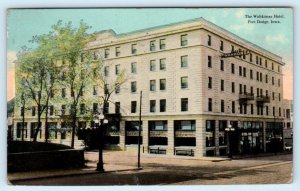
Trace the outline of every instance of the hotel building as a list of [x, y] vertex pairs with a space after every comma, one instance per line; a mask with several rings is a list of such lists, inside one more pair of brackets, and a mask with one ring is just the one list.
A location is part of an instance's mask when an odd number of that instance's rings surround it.
[[[100, 55], [104, 63], [104, 75], [108, 78], [114, 79], [122, 69], [126, 70], [128, 78], [127, 82], [118, 88], [111, 97], [107, 117], [109, 121], [105, 138], [106, 145], [115, 146], [123, 150], [133, 149], [137, 148], [140, 98], [140, 91], [142, 91], [142, 122], [141, 140], [143, 152], [170, 155], [188, 155], [196, 157], [226, 155], [228, 142], [233, 153], [266, 152], [271, 138], [282, 137], [282, 126], [284, 118], [282, 104], [283, 89], [282, 84], [282, 68], [284, 64], [279, 56], [251, 43], [204, 19], [200, 18], [183, 22], [171, 24], [123, 34], [117, 34], [112, 30], [101, 31], [95, 34], [96, 39], [89, 44], [88, 48], [94, 50], [96, 54]], [[50, 141], [70, 144], [70, 131], [64, 129], [64, 122], [53, 116], [51, 120]], [[21, 125], [20, 108], [15, 108], [15, 122], [14, 139], [20, 139], [20, 129]], [[36, 118], [32, 117], [32, 111], [25, 113], [27, 123], [26, 138], [30, 139], [32, 125], [36, 124]], [[85, 96], [92, 100], [103, 93], [96, 85], [84, 91]], [[81, 121], [79, 125], [80, 129], [88, 129], [94, 126], [92, 121]], [[44, 140], [44, 121], [39, 139]], [[231, 127], [235, 130], [226, 134], [227, 127]], [[61, 109], [61, 105], [54, 104], [54, 110]], [[99, 103], [93, 103], [89, 108], [97, 108]], [[225, 54], [235, 52], [236, 56]], [[82, 141], [77, 140], [77, 147]]]

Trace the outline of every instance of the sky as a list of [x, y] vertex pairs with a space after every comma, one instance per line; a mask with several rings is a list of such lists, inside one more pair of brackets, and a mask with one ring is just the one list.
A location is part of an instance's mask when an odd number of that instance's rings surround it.
[[[286, 8], [180, 8], [153, 8], [145, 9], [141, 8], [125, 9], [107, 9], [12, 9], [7, 11], [7, 101], [14, 97], [14, 63], [17, 52], [21, 50], [21, 47], [25, 45], [33, 48], [36, 46], [28, 42], [35, 35], [45, 34], [51, 30], [51, 26], [61, 20], [65, 22], [71, 21], [76, 27], [82, 19], [91, 27], [90, 32], [112, 29], [118, 34], [151, 27], [203, 17], [205, 19], [257, 45], [267, 50], [280, 56], [286, 64], [283, 68], [284, 79], [283, 81], [284, 93], [283, 97], [286, 99], [293, 99], [293, 14], [292, 9]], [[283, 18], [271, 19], [261, 19], [270, 22], [268, 24], [258, 23], [249, 23], [249, 20], [253, 21], [253, 15], [266, 15], [274, 17], [274, 15], [283, 15]], [[275, 20], [281, 23], [271, 24], [271, 20]], [[246, 17], [246, 15], [252, 16], [252, 18]]]

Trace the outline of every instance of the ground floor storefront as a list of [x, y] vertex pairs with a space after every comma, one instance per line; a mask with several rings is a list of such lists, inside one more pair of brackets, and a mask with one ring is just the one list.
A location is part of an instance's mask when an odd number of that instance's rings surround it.
[[[77, 125], [75, 139], [75, 147], [82, 148], [97, 149], [99, 144], [99, 125], [104, 131], [104, 143], [108, 149], [133, 150], [137, 149], [137, 145], [141, 144], [141, 152], [162, 155], [182, 155], [194, 157], [238, 155], [266, 152], [274, 152], [281, 151], [284, 145], [283, 138], [283, 127], [281, 119], [245, 117], [236, 117], [209, 115], [197, 115], [179, 116], [142, 116], [140, 134], [139, 130], [140, 125], [138, 117], [125, 117], [119, 118], [109, 117], [107, 124], [97, 124], [93, 121], [79, 121]], [[71, 123], [55, 120], [49, 120], [48, 127], [48, 140], [51, 142], [70, 145], [71, 141], [72, 128]], [[33, 137], [33, 133], [37, 126], [36, 120], [29, 120], [24, 124], [16, 119], [14, 127], [14, 140], [31, 140]], [[42, 122], [42, 127], [38, 135], [38, 141], [45, 141], [45, 122]]]

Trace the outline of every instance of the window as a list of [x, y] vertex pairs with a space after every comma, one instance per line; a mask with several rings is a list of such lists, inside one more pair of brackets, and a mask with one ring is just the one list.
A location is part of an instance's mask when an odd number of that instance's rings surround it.
[[135, 101], [131, 101], [131, 113], [136, 113], [137, 106], [137, 102]]
[[208, 98], [208, 111], [212, 111], [212, 98]]
[[265, 62], [265, 67], [268, 68], [268, 63], [266, 59]]
[[174, 123], [175, 131], [195, 131], [195, 120], [175, 120]]
[[121, 84], [117, 83], [115, 85], [115, 93], [118, 94], [120, 93], [120, 85]]
[[244, 94], [248, 93], [247, 92], [247, 89], [245, 84], [244, 86]]
[[152, 131], [167, 131], [167, 121], [150, 121], [148, 122], [149, 130]]
[[156, 69], [156, 65], [155, 60], [150, 60], [150, 71], [155, 71]]
[[156, 110], [156, 100], [150, 100], [150, 112], [155, 112]]
[[242, 68], [243, 67], [239, 66], [239, 76], [242, 76]]
[[253, 113], [253, 103], [252, 105], [251, 103], [250, 108], [251, 115], [253, 115], [254, 111]]
[[224, 112], [224, 100], [221, 100], [221, 112]]
[[181, 111], [188, 111], [188, 98], [181, 98]]
[[223, 51], [224, 47], [223, 41], [221, 39], [220, 41], [220, 50]]
[[259, 60], [258, 61], [258, 56], [256, 56], [256, 64], [258, 64]]
[[160, 50], [164, 50], [166, 48], [165, 39], [160, 39]]
[[85, 104], [80, 104], [80, 113], [81, 115], [85, 113]]
[[262, 82], [262, 73], [260, 73], [260, 82]]
[[166, 90], [166, 79], [160, 79], [160, 90]]
[[104, 69], [104, 74], [106, 77], [109, 76], [109, 66], [105, 66]]
[[244, 66], [243, 69], [243, 76], [246, 77], [247, 76], [246, 72], [246, 68]]
[[120, 65], [119, 64], [115, 66], [115, 74], [118, 75], [120, 74]]
[[98, 112], [98, 103], [93, 103], [93, 113], [97, 114]]
[[181, 77], [181, 88], [184, 89], [188, 88], [188, 77]]
[[252, 87], [251, 85], [250, 90], [251, 95], [253, 95], [253, 85]]
[[233, 63], [231, 63], [231, 73], [234, 74], [235, 72], [235, 67]]
[[208, 88], [211, 89], [212, 89], [212, 77], [208, 77]]
[[137, 91], [137, 83], [138, 82], [134, 81], [132, 82], [131, 83], [131, 92], [133, 93]]
[[275, 94], [276, 93], [272, 92], [272, 100], [275, 100]]
[[120, 102], [115, 102], [115, 113], [118, 114], [120, 113]]
[[211, 68], [212, 68], [212, 61], [211, 56], [208, 56], [208, 67]]
[[116, 47], [115, 49], [115, 53], [116, 57], [120, 56], [120, 47]]
[[224, 80], [221, 80], [221, 91], [224, 91]]
[[156, 91], [156, 80], [150, 80], [150, 91]]
[[250, 69], [250, 79], [253, 79], [253, 71], [254, 70]]
[[239, 94], [242, 94], [242, 84], [239, 84]]
[[235, 82], [232, 82], [231, 87], [232, 93], [235, 93]]
[[262, 64], [262, 58], [260, 56], [259, 63], [261, 66]]
[[185, 46], [189, 44], [188, 43], [187, 35], [181, 35], [181, 46]]
[[109, 49], [105, 49], [104, 56], [104, 58], [108, 58], [109, 56]]
[[66, 105], [62, 105], [61, 108], [61, 115], [65, 115], [66, 107]]
[[93, 87], [93, 95], [97, 95], [97, 88], [95, 84]]
[[182, 69], [183, 67], [187, 67], [188, 65], [188, 57], [186, 54], [185, 56], [181, 56], [181, 65]]
[[266, 114], [268, 117], [269, 113], [269, 108], [270, 107], [266, 106]]
[[280, 65], [278, 65], [278, 72], [280, 72]]
[[150, 51], [155, 51], [155, 41], [150, 41]]
[[205, 127], [206, 131], [206, 147], [211, 147], [215, 145], [215, 121], [213, 120], [206, 120], [206, 129]]
[[259, 72], [256, 72], [256, 78], [258, 82], [259, 80]]
[[220, 70], [223, 71], [224, 71], [224, 60], [220, 60]]
[[275, 81], [274, 77], [272, 77], [272, 85], [276, 84], [275, 83], [274, 81]]
[[53, 116], [54, 112], [54, 106], [52, 104], [49, 108], [49, 115], [52, 116]]
[[167, 59], [160, 59], [160, 70], [165, 70], [166, 68], [166, 62], [165, 64], [166, 60]]
[[275, 116], [275, 107], [273, 107], [273, 116]]
[[136, 44], [132, 44], [131, 47], [131, 52], [132, 54], [136, 54], [137, 52]]
[[232, 113], [235, 113], [235, 101], [232, 101]]
[[166, 110], [166, 99], [161, 99], [160, 102], [160, 112], [165, 112]]
[[278, 79], [278, 84], [279, 88], [280, 86], [281, 82], [280, 84], [280, 79]]
[[266, 73], [265, 78], [265, 83], [268, 83], [268, 75]]
[[235, 46], [231, 45], [231, 52], [234, 52], [234, 47]]
[[208, 35], [208, 39], [207, 44], [209, 46], [211, 46], [211, 37], [212, 36]]
[[279, 116], [281, 116], [281, 108], [279, 106]]
[[136, 64], [136, 62], [132, 62], [134, 63], [131, 63], [131, 73], [137, 73]]
[[65, 98], [66, 96], [66, 89], [64, 88], [62, 88], [62, 97]]
[[274, 70], [274, 63], [272, 63], [272, 70]]
[[250, 52], [250, 62], [254, 61], [252, 59], [252, 54]]
[[279, 92], [278, 96], [278, 100], [281, 101], [281, 94]]
[[109, 102], [107, 102], [104, 104], [103, 113], [105, 114], [109, 113]]
[[32, 116], [35, 116], [36, 112], [36, 109], [33, 105], [32, 110]]

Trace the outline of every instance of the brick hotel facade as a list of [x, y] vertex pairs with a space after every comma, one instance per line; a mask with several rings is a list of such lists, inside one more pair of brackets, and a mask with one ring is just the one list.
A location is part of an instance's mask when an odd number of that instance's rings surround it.
[[[201, 18], [183, 22], [156, 27], [124, 34], [115, 34], [113, 30], [102, 31], [96, 34], [96, 40], [89, 44], [89, 48], [102, 57], [105, 66], [103, 71], [107, 78], [115, 78], [122, 69], [126, 70], [129, 80], [111, 96], [111, 101], [116, 104], [109, 104], [109, 126], [105, 139], [107, 145], [114, 145], [122, 149], [129, 149], [136, 148], [138, 139], [139, 101], [141, 91], [143, 91], [142, 108], [142, 149], [144, 153], [154, 153], [170, 155], [190, 155], [196, 157], [226, 155], [227, 139], [225, 128], [231, 125], [235, 130], [229, 139], [234, 153], [265, 152], [268, 148], [268, 144], [273, 137], [282, 137], [283, 110], [282, 101], [283, 92], [282, 81], [282, 68], [284, 64], [280, 57], [237, 36]], [[55, 115], [51, 117], [50, 141], [66, 144], [70, 144], [70, 131], [64, 130], [65, 124]], [[36, 123], [36, 116], [32, 116], [33, 111], [25, 112], [26, 120], [26, 139], [30, 140], [31, 130]], [[15, 108], [15, 114], [14, 139], [20, 139], [21, 123], [20, 108]], [[101, 94], [99, 87], [95, 84], [93, 88], [84, 90], [84, 96], [92, 100]], [[231, 52], [234, 50], [249, 51], [250, 54], [231, 57], [221, 58], [221, 54]], [[81, 129], [87, 129], [94, 126], [92, 121], [81, 121], [79, 125]], [[39, 139], [43, 141], [45, 123], [43, 122]], [[58, 110], [63, 106], [53, 103], [54, 110]], [[95, 103], [89, 108], [97, 108], [99, 104]], [[83, 141], [77, 140], [77, 147]], [[118, 115], [120, 112], [120, 118], [113, 117]], [[66, 99], [71, 95], [66, 94]]]

